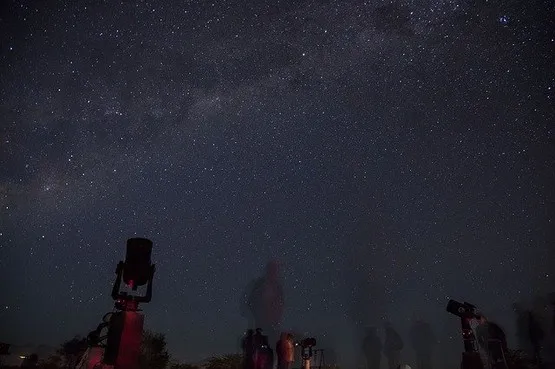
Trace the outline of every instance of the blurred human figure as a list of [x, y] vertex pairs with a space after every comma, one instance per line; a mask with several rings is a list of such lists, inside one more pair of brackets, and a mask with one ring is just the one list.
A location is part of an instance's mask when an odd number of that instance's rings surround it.
[[518, 348], [527, 354], [533, 356], [533, 348], [531, 340], [530, 331], [530, 311], [521, 303], [513, 303], [513, 311], [515, 312], [516, 324], [516, 333]]
[[254, 320], [255, 326], [264, 329], [271, 342], [276, 342], [283, 314], [284, 306], [284, 301], [283, 290], [279, 276], [279, 266], [277, 261], [272, 261], [267, 264], [266, 268], [265, 275], [255, 280], [251, 287], [251, 290], [246, 297], [246, 304]]
[[492, 369], [507, 369], [507, 365], [506, 358], [508, 353], [508, 349], [505, 332], [497, 323], [488, 320], [482, 316], [479, 321], [480, 324], [476, 327], [476, 338], [480, 347], [486, 352], [489, 358], [489, 364]]
[[413, 324], [410, 330], [410, 338], [412, 346], [416, 354], [416, 369], [432, 369], [432, 358], [433, 348], [436, 343], [436, 339], [430, 324], [420, 319], [416, 319]]
[[265, 358], [263, 366], [263, 369], [273, 369], [274, 365], [274, 353], [273, 349], [269, 346], [267, 346], [264, 348]]
[[293, 335], [286, 332], [282, 332], [279, 340], [276, 344], [277, 365], [278, 369], [291, 369], [292, 365], [294, 361], [294, 346]]
[[367, 365], [367, 369], [380, 369], [381, 364], [382, 346], [382, 342], [377, 333], [377, 327], [368, 327], [364, 338], [362, 346], [362, 350], [365, 356]]
[[269, 346], [268, 337], [262, 334], [262, 328], [257, 328], [255, 333], [253, 337], [254, 353], [254, 369], [271, 369], [273, 366], [273, 350]]
[[255, 351], [254, 338], [254, 332], [252, 329], [248, 329], [242, 341], [242, 345], [243, 355], [244, 359], [243, 364], [244, 369], [255, 369], [254, 358]]
[[400, 360], [401, 352], [404, 346], [404, 343], [401, 337], [396, 331], [393, 326], [389, 321], [384, 324], [385, 332], [385, 339], [383, 351], [388, 361], [388, 369], [397, 369], [400, 364]]
[[528, 330], [529, 340], [531, 344], [532, 348], [533, 357], [536, 362], [539, 363], [542, 361], [542, 344], [544, 340], [545, 334], [541, 324], [540, 319], [531, 311], [527, 311], [528, 319]]

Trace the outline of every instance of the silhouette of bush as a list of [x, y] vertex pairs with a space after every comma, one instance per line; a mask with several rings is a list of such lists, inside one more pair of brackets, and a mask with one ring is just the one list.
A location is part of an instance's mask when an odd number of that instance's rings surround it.
[[506, 358], [509, 369], [539, 369], [539, 367], [524, 351], [520, 350], [509, 350]]
[[226, 355], [217, 356], [210, 358], [204, 366], [205, 369], [241, 369], [243, 357], [239, 354], [230, 354]]
[[202, 368], [196, 365], [185, 363], [181, 363], [175, 362], [170, 364], [169, 369], [200, 369]]

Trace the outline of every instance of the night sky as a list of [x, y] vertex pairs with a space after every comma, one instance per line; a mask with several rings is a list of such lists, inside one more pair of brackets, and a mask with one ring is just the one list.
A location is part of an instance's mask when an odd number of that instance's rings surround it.
[[326, 347], [333, 347], [343, 362], [350, 362], [359, 353], [361, 328], [390, 319], [404, 336], [415, 314], [431, 322], [443, 344], [450, 339], [455, 353], [463, 347], [457, 332], [457, 318], [444, 311], [448, 297], [472, 302], [505, 327], [513, 340], [511, 303], [548, 290], [555, 282], [555, 4], [551, 1], [424, 0], [352, 1], [124, 1], [9, 1], [2, 1], [0, 25], [0, 342], [58, 344], [76, 334], [86, 335], [114, 305], [110, 296], [116, 263], [124, 258], [126, 238], [138, 236], [154, 240], [153, 259], [157, 266], [153, 300], [144, 306], [147, 328], [166, 334], [170, 352], [178, 359], [193, 362], [215, 354], [237, 351], [237, 341], [247, 324], [240, 314], [243, 291], [271, 259], [280, 260], [285, 299], [284, 328], [313, 335]]

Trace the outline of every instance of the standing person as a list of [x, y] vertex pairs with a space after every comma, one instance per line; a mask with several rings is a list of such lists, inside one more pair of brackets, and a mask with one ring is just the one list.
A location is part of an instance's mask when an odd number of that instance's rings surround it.
[[257, 328], [254, 337], [253, 335], [254, 349], [254, 369], [271, 369], [273, 366], [273, 350], [269, 347], [268, 338], [267, 336], [262, 334], [262, 329]]
[[367, 364], [367, 369], [380, 369], [381, 363], [382, 348], [382, 344], [381, 340], [377, 334], [377, 327], [368, 327], [366, 330], [366, 334], [363, 341], [362, 350], [365, 356]]
[[248, 329], [244, 338], [242, 342], [242, 347], [244, 359], [243, 364], [244, 369], [255, 369], [254, 360], [255, 349], [254, 340], [254, 332], [252, 329]]
[[536, 363], [540, 363], [542, 358], [541, 355], [542, 345], [545, 335], [539, 319], [537, 317], [532, 311], [527, 312], [528, 316], [529, 327], [528, 335], [529, 333], [529, 340], [532, 346], [533, 354]]
[[280, 338], [276, 343], [276, 347], [275, 352], [277, 359], [277, 369], [283, 369], [284, 367], [284, 354], [286, 341], [287, 337], [287, 333], [285, 332], [281, 332], [280, 337]]
[[482, 352], [488, 360], [486, 368], [499, 369], [507, 369], [507, 365], [506, 358], [508, 354], [508, 347], [504, 330], [496, 323], [488, 320], [482, 315], [479, 319], [479, 323], [475, 329], [477, 342], [482, 349]]
[[418, 318], [413, 324], [410, 331], [410, 338], [412, 346], [416, 354], [417, 362], [416, 369], [432, 369], [433, 363], [432, 357], [433, 347], [436, 342], [435, 336], [429, 323], [425, 322]]
[[385, 355], [388, 360], [388, 369], [397, 369], [400, 364], [400, 360], [401, 352], [404, 346], [404, 343], [400, 335], [396, 331], [393, 326], [389, 321], [384, 324], [385, 330], [385, 337], [384, 348], [383, 350]]
[[294, 348], [293, 335], [282, 331], [280, 339], [276, 344], [277, 366], [278, 369], [291, 369], [292, 365], [294, 361]]
[[531, 342], [530, 329], [530, 311], [526, 309], [522, 303], [514, 303], [513, 307], [516, 317], [516, 335], [518, 342], [518, 348], [523, 351], [528, 355], [533, 356], [534, 354], [533, 346]]

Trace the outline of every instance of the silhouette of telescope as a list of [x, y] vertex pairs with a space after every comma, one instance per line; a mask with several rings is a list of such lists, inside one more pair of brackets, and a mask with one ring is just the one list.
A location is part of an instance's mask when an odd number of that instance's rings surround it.
[[137, 287], [144, 286], [150, 280], [152, 264], [151, 261], [151, 256], [153, 244], [149, 239], [143, 238], [132, 238], [127, 240], [126, 256], [123, 269], [123, 280], [125, 284], [129, 286], [135, 291]]
[[476, 307], [476, 306], [467, 302], [459, 302], [452, 299], [448, 301], [446, 311], [452, 314], [462, 318], [479, 318], [480, 316]]
[[[116, 273], [116, 279], [113, 286], [112, 293], [113, 300], [132, 301], [136, 304], [140, 302], [150, 302], [152, 295], [152, 283], [155, 270], [155, 266], [151, 261], [151, 256], [153, 244], [151, 240], [144, 238], [131, 238], [127, 240], [127, 245], [125, 261], [120, 261], [117, 266]], [[137, 291], [137, 288], [146, 285], [146, 294], [142, 296], [131, 295], [124, 291], [120, 290], [122, 280], [133, 291]], [[132, 308], [127, 305], [126, 309]]]

